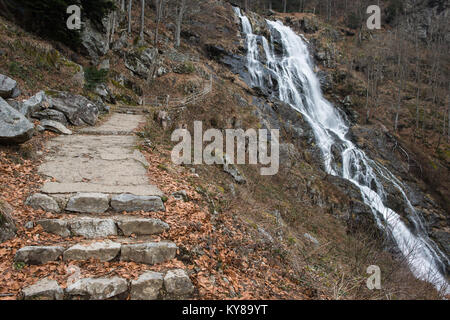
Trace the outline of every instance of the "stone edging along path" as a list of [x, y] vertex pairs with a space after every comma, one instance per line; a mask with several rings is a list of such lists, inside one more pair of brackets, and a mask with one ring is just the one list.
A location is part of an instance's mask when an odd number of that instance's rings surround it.
[[[161, 234], [171, 227], [159, 219], [117, 214], [121, 212], [142, 211], [146, 212], [165, 211], [161, 190], [151, 182], [147, 174], [148, 162], [136, 147], [138, 141], [133, 132], [145, 118], [141, 115], [115, 113], [100, 126], [81, 129], [76, 134], [56, 137], [47, 142], [48, 153], [37, 171], [48, 178], [39, 192], [28, 197], [26, 205], [52, 213], [71, 213], [70, 218], [48, 219], [39, 220], [35, 223], [41, 226], [44, 232], [56, 234], [63, 238], [82, 237], [86, 239], [78, 243], [70, 242], [47, 246], [27, 246], [18, 250], [14, 259], [16, 263], [33, 264], [43, 264], [54, 261], [87, 261], [91, 259], [102, 261], [129, 261], [141, 264], [153, 265], [174, 259], [178, 249], [175, 243], [168, 241], [151, 241], [147, 237]], [[147, 271], [136, 280], [130, 281], [119, 277], [103, 278], [85, 278], [69, 284], [64, 291], [56, 281], [45, 278], [22, 290], [21, 299], [132, 299], [186, 298], [193, 293], [194, 288], [188, 274], [181, 268], [162, 273]], [[115, 242], [105, 238], [114, 236], [119, 237]]]

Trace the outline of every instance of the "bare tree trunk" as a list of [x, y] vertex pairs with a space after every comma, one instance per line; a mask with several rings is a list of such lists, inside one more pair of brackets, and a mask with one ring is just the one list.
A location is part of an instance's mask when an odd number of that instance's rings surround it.
[[370, 122], [369, 121], [370, 115], [369, 101], [369, 97], [370, 79], [370, 66], [369, 64], [367, 71], [367, 82], [366, 99], [366, 123]]
[[176, 29], [175, 42], [176, 47], [179, 47], [181, 43], [181, 26], [186, 7], [186, 0], [179, 0], [178, 3], [178, 5], [176, 9], [177, 13], [176, 18]]
[[286, 13], [287, 11], [287, 0], [283, 0], [283, 12]]
[[140, 33], [140, 37], [143, 41], [144, 37], [144, 32], [145, 14], [145, 0], [141, 0], [141, 24]]
[[128, 7], [128, 33], [131, 34], [131, 29], [132, 11], [131, 13], [132, 9], [132, 0], [129, 0]]
[[161, 22], [163, 12], [163, 8], [164, 0], [156, 0], [156, 7], [157, 11], [156, 18], [156, 26], [155, 35], [155, 39], [154, 41], [156, 46], [157, 46], [159, 39], [159, 26]]
[[120, 0], [121, 2], [121, 11], [124, 12], [125, 10], [125, 0]]
[[[448, 121], [447, 128], [447, 141], [450, 142], [450, 94], [449, 94], [448, 94], [447, 111], [447, 117]], [[449, 92], [450, 93], [450, 89]], [[450, 88], [450, 85], [449, 86]]]

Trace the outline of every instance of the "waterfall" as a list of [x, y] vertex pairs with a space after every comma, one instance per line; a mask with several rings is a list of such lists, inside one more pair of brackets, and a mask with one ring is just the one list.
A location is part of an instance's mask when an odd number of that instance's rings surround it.
[[[254, 34], [249, 20], [238, 8], [234, 9], [242, 24], [242, 31], [246, 38], [247, 52], [247, 67], [253, 87], [269, 88], [276, 97], [301, 113], [312, 127], [317, 144], [323, 155], [325, 169], [328, 173], [348, 180], [358, 187], [365, 203], [371, 208], [379, 227], [388, 232], [407, 261], [411, 271], [417, 278], [430, 282], [439, 290], [443, 289], [450, 292], [446, 278], [443, 272], [445, 265], [441, 259], [448, 259], [428, 237], [420, 218], [406, 196], [403, 184], [386, 168], [379, 163], [372, 160], [348, 138], [349, 127], [334, 106], [323, 97], [318, 79], [315, 73], [306, 42], [291, 29], [278, 21], [266, 21], [271, 37], [268, 41], [264, 36]], [[410, 210], [410, 217], [416, 230], [412, 232], [397, 213], [385, 205], [386, 193], [378, 177], [389, 181], [402, 195]]]

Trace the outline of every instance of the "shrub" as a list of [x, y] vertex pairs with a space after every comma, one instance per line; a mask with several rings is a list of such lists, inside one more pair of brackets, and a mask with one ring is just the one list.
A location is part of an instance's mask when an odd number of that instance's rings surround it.
[[361, 25], [361, 19], [357, 13], [353, 12], [347, 16], [347, 27], [351, 28], [352, 29], [358, 29]]
[[84, 69], [85, 79], [86, 83], [85, 85], [86, 89], [90, 90], [96, 87], [98, 84], [105, 83], [107, 79], [108, 74], [108, 70], [100, 69], [102, 70], [97, 70], [97, 69], [93, 67], [89, 67]]
[[403, 1], [401, 0], [390, 0], [390, 1], [385, 11], [386, 12], [385, 17], [387, 23], [389, 23], [393, 22], [395, 18], [399, 15], [403, 13], [404, 8], [403, 7]]

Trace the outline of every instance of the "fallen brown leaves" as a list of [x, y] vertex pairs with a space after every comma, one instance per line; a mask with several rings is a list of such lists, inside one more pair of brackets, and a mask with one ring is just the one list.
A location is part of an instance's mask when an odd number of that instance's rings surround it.
[[[292, 282], [280, 266], [269, 263], [265, 256], [268, 252], [252, 240], [246, 228], [233, 212], [223, 213], [213, 219], [208, 210], [207, 202], [188, 181], [192, 176], [184, 167], [165, 171], [167, 157], [158, 153], [143, 152], [151, 164], [148, 170], [150, 179], [160, 187], [167, 196], [176, 191], [186, 190], [190, 202], [178, 201], [170, 196], [166, 202], [166, 212], [139, 212], [131, 214], [159, 218], [165, 221], [171, 226], [170, 230], [158, 237], [151, 237], [155, 241], [166, 239], [174, 241], [180, 248], [178, 258], [169, 262], [151, 266], [129, 262], [103, 262], [95, 261], [71, 262], [57, 261], [38, 266], [24, 266], [13, 262], [14, 255], [20, 247], [32, 245], [51, 245], [62, 244], [67, 246], [86, 239], [78, 238], [63, 239], [59, 236], [45, 233], [39, 226], [29, 230], [24, 228], [26, 222], [44, 218], [57, 218], [63, 216], [32, 209], [23, 205], [27, 197], [31, 192], [36, 192], [43, 181], [36, 172], [40, 159], [24, 160], [19, 150], [5, 148], [0, 150], [0, 197], [14, 207], [13, 217], [16, 219], [18, 228], [17, 237], [0, 245], [0, 299], [16, 299], [22, 288], [46, 277], [56, 280], [64, 288], [74, 275], [74, 270], [79, 270], [79, 277], [120, 276], [129, 279], [135, 279], [146, 270], [161, 271], [176, 268], [182, 268], [188, 270], [196, 289], [196, 299], [301, 299], [305, 298], [298, 286]], [[42, 151], [42, 143], [34, 148]], [[131, 242], [137, 240], [130, 237]]]

